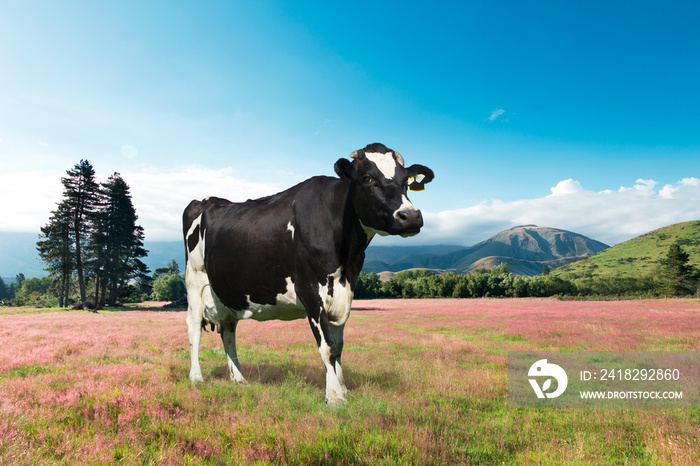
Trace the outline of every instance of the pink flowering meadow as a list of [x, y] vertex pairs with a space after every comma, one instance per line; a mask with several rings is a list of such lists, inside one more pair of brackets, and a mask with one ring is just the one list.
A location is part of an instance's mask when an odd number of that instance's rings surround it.
[[253, 462], [283, 464], [475, 464], [508, 463], [697, 464], [700, 460], [698, 410], [522, 410], [507, 408], [507, 351], [534, 350], [700, 350], [700, 302], [691, 300], [580, 302], [545, 299], [446, 300], [358, 300], [346, 327], [343, 365], [349, 392], [347, 407], [331, 408], [323, 403], [325, 372], [307, 321], [241, 322], [238, 332], [239, 358], [249, 385], [237, 386], [229, 381], [221, 342], [215, 331], [203, 334], [201, 354], [204, 383], [192, 386], [188, 380], [189, 352], [184, 312], [158, 309], [90, 312], [21, 312], [0, 314], [0, 464], [244, 464]]

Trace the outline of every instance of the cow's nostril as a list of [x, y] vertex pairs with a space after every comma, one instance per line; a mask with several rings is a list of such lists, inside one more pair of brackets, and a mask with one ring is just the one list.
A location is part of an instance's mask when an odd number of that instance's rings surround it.
[[414, 209], [409, 210], [399, 211], [395, 212], [395, 217], [402, 226], [408, 228], [421, 227], [423, 223], [422, 215], [420, 210]]

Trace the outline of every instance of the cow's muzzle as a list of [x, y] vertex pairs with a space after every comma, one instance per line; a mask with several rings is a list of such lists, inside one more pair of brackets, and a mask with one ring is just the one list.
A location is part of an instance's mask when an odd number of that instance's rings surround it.
[[398, 226], [399, 234], [403, 237], [410, 237], [418, 234], [424, 223], [423, 222], [421, 211], [417, 209], [408, 209], [395, 212], [395, 216]]

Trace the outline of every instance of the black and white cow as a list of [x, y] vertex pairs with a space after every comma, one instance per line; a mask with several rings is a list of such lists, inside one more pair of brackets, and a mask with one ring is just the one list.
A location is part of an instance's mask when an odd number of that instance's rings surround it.
[[188, 296], [187, 326], [191, 349], [191, 382], [202, 381], [198, 352], [202, 328], [209, 324], [220, 329], [232, 381], [245, 383], [237, 357], [235, 336], [237, 323], [245, 318], [261, 321], [276, 319], [285, 320], [308, 318], [326, 369], [326, 401], [333, 405], [345, 403], [346, 390], [341, 367], [344, 327], [350, 312], [356, 282], [363, 265], [366, 247], [375, 234], [410, 236], [418, 234], [423, 224], [421, 212], [407, 198], [407, 189], [420, 190], [435, 177], [431, 169], [421, 165], [406, 167], [400, 154], [376, 142], [351, 154], [352, 161], [341, 158], [333, 166], [339, 178], [320, 176], [314, 177], [276, 195], [240, 203], [211, 197], [201, 201], [192, 201], [183, 213], [183, 229], [186, 252], [186, 284]]

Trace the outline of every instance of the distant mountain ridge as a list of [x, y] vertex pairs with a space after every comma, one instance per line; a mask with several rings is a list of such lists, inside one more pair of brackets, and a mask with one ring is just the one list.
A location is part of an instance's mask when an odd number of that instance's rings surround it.
[[455, 249], [441, 254], [429, 253], [409, 254], [391, 261], [386, 260], [378, 261], [373, 256], [369, 247], [363, 272], [393, 272], [413, 268], [425, 268], [439, 270], [450, 270], [460, 273], [465, 273], [480, 267], [491, 268], [505, 262], [513, 273], [523, 275], [539, 275], [545, 266], [552, 269], [583, 258], [610, 247], [603, 243], [569, 231], [533, 225], [523, 225], [506, 229], [471, 247]]
[[[36, 244], [39, 239], [38, 233], [26, 233], [0, 232], [0, 275], [6, 283], [15, 279], [16, 274], [23, 273], [27, 278], [34, 277], [42, 277], [48, 275], [36, 249]], [[182, 241], [145, 241], [144, 247], [150, 252], [144, 261], [152, 273], [157, 268], [166, 267], [174, 258], [177, 262], [181, 270], [184, 274], [184, 247]]]

